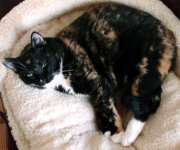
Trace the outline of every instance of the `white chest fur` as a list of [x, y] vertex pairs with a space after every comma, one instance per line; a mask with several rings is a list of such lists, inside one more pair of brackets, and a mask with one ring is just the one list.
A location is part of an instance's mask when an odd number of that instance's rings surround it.
[[60, 72], [59, 74], [55, 75], [52, 81], [44, 85], [45, 88], [57, 88], [58, 86], [62, 86], [67, 93], [74, 94], [74, 90], [73, 89], [70, 85], [67, 79], [65, 79], [64, 75]]
[[54, 74], [53, 80], [52, 80], [48, 83], [43, 86], [46, 88], [51, 88], [55, 89], [53, 88], [58, 88], [59, 86], [63, 86], [62, 87], [65, 91], [66, 92], [70, 94], [75, 94], [75, 93], [68, 80], [68, 79], [65, 78], [63, 74], [63, 60], [61, 57], [60, 68], [59, 73], [55, 75]]

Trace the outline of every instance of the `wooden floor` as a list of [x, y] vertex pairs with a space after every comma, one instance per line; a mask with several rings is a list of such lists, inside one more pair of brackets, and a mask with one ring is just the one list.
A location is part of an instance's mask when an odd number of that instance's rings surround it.
[[[7, 130], [6, 125], [2, 118], [0, 118], [0, 150], [7, 150]], [[0, 112], [4, 112], [4, 111], [1, 98], [0, 99]]]

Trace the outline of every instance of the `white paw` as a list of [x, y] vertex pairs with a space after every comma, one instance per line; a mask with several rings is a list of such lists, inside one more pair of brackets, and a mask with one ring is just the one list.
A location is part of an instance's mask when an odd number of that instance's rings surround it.
[[111, 136], [111, 132], [109, 131], [108, 131], [104, 133], [105, 136], [109, 138]]
[[122, 137], [124, 133], [125, 132], [119, 132], [121, 133], [117, 133], [111, 136], [111, 140], [115, 143], [121, 143]]
[[135, 138], [133, 136], [126, 133], [125, 132], [122, 136], [121, 142], [123, 146], [128, 146], [132, 144], [135, 140]]
[[145, 122], [140, 122], [142, 121], [137, 120], [134, 118], [132, 118], [128, 124], [128, 125], [125, 132], [122, 137], [121, 141], [123, 146], [128, 146], [132, 144], [136, 139], [141, 132], [145, 124]]

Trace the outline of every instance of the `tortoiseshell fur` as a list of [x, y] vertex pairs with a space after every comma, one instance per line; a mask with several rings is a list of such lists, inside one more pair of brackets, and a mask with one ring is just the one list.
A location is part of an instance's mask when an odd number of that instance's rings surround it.
[[[94, 108], [98, 127], [102, 132], [111, 131], [112, 134], [122, 131], [122, 128], [119, 115], [114, 103], [115, 92], [120, 89], [125, 89], [121, 101], [123, 105], [133, 112], [135, 119], [142, 121], [146, 121], [150, 115], [156, 111], [160, 104], [161, 95], [162, 91], [161, 86], [164, 79], [175, 64], [176, 52], [176, 42], [172, 32], [165, 27], [159, 20], [148, 14], [142, 11], [118, 4], [112, 3], [105, 4], [99, 4], [90, 8], [90, 9], [59, 33], [56, 38], [44, 38], [49, 45], [52, 45], [57, 49], [46, 52], [56, 57], [50, 61], [56, 60], [56, 64], [62, 61], [62, 57], [65, 70], [69, 70], [65, 74], [68, 83], [76, 93], [83, 93], [91, 95], [91, 102]], [[55, 89], [68, 93], [70, 93], [61, 86], [59, 86]], [[26, 62], [33, 62], [33, 60], [30, 61], [26, 60]], [[54, 39], [54, 43], [50, 42]], [[58, 56], [60, 52], [62, 56]]]
[[115, 91], [124, 87], [126, 90], [122, 97], [122, 102], [128, 109], [132, 110], [136, 118], [143, 121], [147, 120], [150, 114], [155, 112], [159, 106], [162, 89], [161, 90], [161, 85], [172, 64], [174, 65], [176, 52], [175, 39], [171, 31], [166, 28], [161, 22], [145, 12], [139, 11], [122, 5], [112, 4], [105, 4], [103, 5], [95, 6], [62, 31], [58, 36], [58, 37], [71, 54], [69, 61], [71, 61], [73, 57], [74, 63], [68, 67], [71, 69], [76, 70], [76, 74], [70, 75], [72, 85], [75, 91], [75, 92], [86, 93], [90, 94], [92, 102], [94, 106], [97, 117], [97, 121], [98, 125], [103, 132], [111, 130], [111, 133], [117, 132], [118, 128], [122, 128], [118, 126], [119, 117], [114, 105], [114, 101]]

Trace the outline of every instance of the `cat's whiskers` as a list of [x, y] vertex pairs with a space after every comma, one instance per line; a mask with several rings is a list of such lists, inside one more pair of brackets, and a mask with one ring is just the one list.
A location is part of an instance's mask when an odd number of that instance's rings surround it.
[[72, 72], [74, 70], [64, 70], [62, 71], [63, 73], [68, 72]]
[[[72, 74], [73, 70], [65, 70], [63, 71], [62, 72], [64, 76], [66, 75], [70, 75], [68, 74], [64, 74], [67, 72], [71, 72], [71, 76], [73, 73]], [[53, 73], [52, 76], [56, 75], [60, 73], [60, 69], [59, 69]]]
[[32, 57], [36, 64], [37, 63], [38, 65], [38, 61], [33, 57]]
[[60, 71], [60, 69], [59, 69], [53, 73], [52, 76], [53, 76], [59, 73]]
[[74, 60], [72, 60], [72, 61], [65, 65], [63, 65], [63, 68], [68, 67], [76, 61]]
[[[71, 72], [74, 70], [64, 70], [62, 69], [66, 66], [63, 66], [63, 59], [61, 57], [60, 68], [60, 73]], [[67, 67], [69, 65], [68, 63]]]
[[19, 63], [20, 67], [19, 65], [18, 68], [23, 70], [27, 71], [27, 67], [26, 69], [22, 64], [22, 67]]
[[19, 68], [24, 69], [26, 69], [26, 66], [24, 65], [18, 60], [18, 63], [16, 64], [20, 65]]

